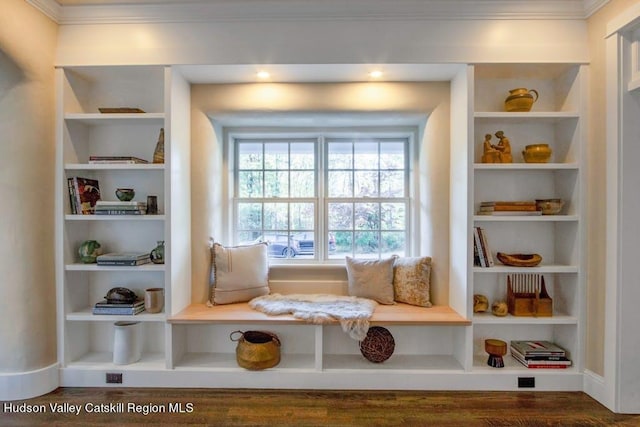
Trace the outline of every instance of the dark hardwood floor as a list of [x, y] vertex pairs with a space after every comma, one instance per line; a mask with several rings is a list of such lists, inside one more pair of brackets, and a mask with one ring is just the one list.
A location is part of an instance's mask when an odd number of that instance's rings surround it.
[[[122, 426], [190, 425], [196, 426], [476, 426], [640, 426], [640, 415], [623, 415], [613, 413], [584, 393], [575, 392], [450, 392], [271, 390], [92, 388], [60, 388], [52, 393], [30, 400], [0, 403], [0, 426], [98, 426], [111, 424]], [[54, 408], [61, 409], [64, 413], [54, 413]], [[31, 413], [15, 412], [30, 409]]]

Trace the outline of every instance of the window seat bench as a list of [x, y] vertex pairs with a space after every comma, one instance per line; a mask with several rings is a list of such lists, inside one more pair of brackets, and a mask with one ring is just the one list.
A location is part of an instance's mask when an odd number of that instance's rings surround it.
[[[218, 305], [209, 308], [206, 304], [191, 304], [178, 313], [168, 318], [168, 322], [174, 324], [200, 324], [223, 323], [254, 323], [277, 324], [303, 324], [308, 322], [289, 315], [282, 315], [272, 316], [250, 308], [248, 303], [234, 303], [236, 304]], [[444, 325], [463, 326], [470, 325], [471, 321], [465, 318], [448, 306], [435, 306], [428, 308], [415, 306], [402, 303], [397, 303], [393, 305], [378, 305], [370, 321], [371, 325]]]

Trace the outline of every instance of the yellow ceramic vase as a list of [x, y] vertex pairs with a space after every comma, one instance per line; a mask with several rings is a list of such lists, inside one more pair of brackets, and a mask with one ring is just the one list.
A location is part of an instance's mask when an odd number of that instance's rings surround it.
[[531, 110], [533, 104], [537, 101], [538, 97], [538, 92], [533, 89], [520, 88], [516, 88], [509, 91], [510, 92], [509, 96], [505, 99], [505, 110], [508, 112], [527, 112]]

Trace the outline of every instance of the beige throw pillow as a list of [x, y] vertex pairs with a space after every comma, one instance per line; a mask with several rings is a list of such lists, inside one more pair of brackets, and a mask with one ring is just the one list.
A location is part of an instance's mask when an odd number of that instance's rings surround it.
[[268, 261], [267, 244], [263, 243], [245, 246], [227, 247], [217, 243], [211, 243], [211, 270], [210, 274], [211, 300], [212, 304], [225, 304], [249, 301], [255, 297], [269, 294], [268, 270], [269, 271]]
[[359, 297], [372, 299], [382, 304], [394, 304], [393, 277], [393, 270], [394, 258], [379, 260], [363, 260], [346, 257], [346, 265], [348, 277], [348, 283], [349, 295]]
[[396, 301], [418, 306], [431, 307], [430, 294], [431, 257], [408, 257], [404, 258], [400, 257], [395, 260], [394, 267], [394, 271], [393, 284]]

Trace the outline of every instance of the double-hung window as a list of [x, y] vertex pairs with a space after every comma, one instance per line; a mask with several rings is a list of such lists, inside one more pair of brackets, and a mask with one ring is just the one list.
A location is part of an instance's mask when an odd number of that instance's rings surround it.
[[233, 167], [233, 226], [236, 243], [268, 242], [269, 257], [290, 260], [335, 260], [350, 256], [360, 258], [383, 258], [393, 254], [404, 255], [409, 251], [410, 215], [409, 167], [410, 139], [405, 135], [394, 136], [369, 134], [356, 137], [339, 137], [329, 134], [311, 137], [268, 137], [231, 138], [234, 154]]

